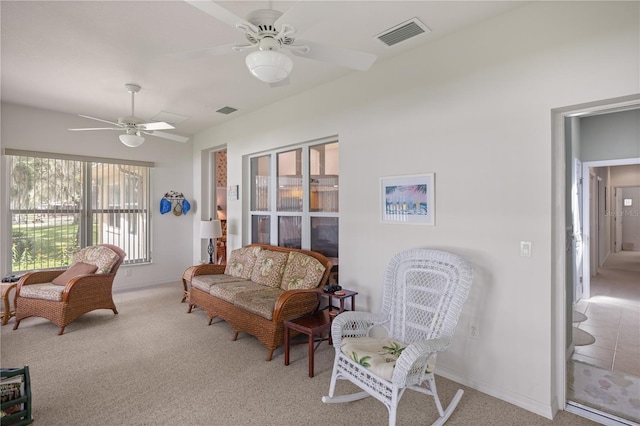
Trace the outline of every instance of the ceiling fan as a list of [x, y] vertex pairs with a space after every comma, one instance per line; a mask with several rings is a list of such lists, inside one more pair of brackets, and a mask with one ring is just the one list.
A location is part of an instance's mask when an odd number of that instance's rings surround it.
[[124, 131], [125, 133], [119, 136], [120, 141], [124, 144], [130, 147], [137, 147], [144, 143], [145, 140], [142, 134], [152, 135], [180, 142], [187, 142], [189, 138], [182, 136], [158, 131], [176, 128], [167, 122], [146, 122], [134, 116], [134, 95], [140, 91], [141, 87], [135, 84], [125, 84], [125, 87], [131, 95], [131, 116], [127, 117], [119, 117], [117, 122], [110, 121], [84, 115], [78, 115], [81, 117], [103, 122], [117, 127], [87, 128], [76, 128], [68, 130], [75, 131], [100, 130], [115, 130]]
[[218, 55], [231, 52], [252, 49], [256, 49], [247, 55], [245, 62], [250, 72], [257, 78], [274, 86], [288, 84], [288, 77], [293, 67], [293, 63], [290, 57], [280, 51], [287, 50], [293, 55], [326, 62], [361, 71], [366, 71], [371, 67], [377, 58], [374, 54], [338, 47], [334, 47], [295, 39], [297, 29], [287, 21], [293, 18], [295, 5], [284, 13], [271, 9], [261, 9], [250, 12], [245, 20], [241, 18], [211, 0], [206, 1], [198, 0], [184, 0], [188, 3], [226, 24], [243, 31], [249, 43], [238, 45], [227, 45], [189, 51], [171, 55], [177, 58], [187, 59], [207, 55]]

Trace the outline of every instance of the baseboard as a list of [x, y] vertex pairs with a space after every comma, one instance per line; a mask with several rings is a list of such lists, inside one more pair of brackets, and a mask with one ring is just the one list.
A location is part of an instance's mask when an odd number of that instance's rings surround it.
[[173, 285], [182, 292], [182, 283], [178, 280], [173, 280], [156, 282], [136, 283], [127, 283], [126, 286], [114, 286], [112, 290], [114, 294], [127, 292], [131, 291], [140, 290], [156, 287], [168, 285]]
[[436, 366], [436, 374], [445, 378], [469, 387], [529, 411], [551, 420], [559, 408], [551, 405], [546, 405], [509, 391], [505, 389], [500, 388], [484, 383], [470, 383], [464, 378], [458, 375], [458, 373], [443, 367]]

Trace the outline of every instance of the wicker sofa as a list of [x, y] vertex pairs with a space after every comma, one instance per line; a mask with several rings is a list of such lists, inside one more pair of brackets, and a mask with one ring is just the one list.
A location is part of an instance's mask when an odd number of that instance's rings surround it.
[[270, 351], [266, 360], [271, 360], [275, 349], [284, 344], [284, 321], [314, 311], [318, 305], [318, 293], [327, 281], [332, 264], [323, 254], [305, 250], [257, 244], [252, 244], [232, 251], [226, 265], [204, 264], [192, 269], [191, 284], [189, 295], [189, 314], [195, 306], [205, 309], [209, 317], [209, 325], [216, 316], [223, 319], [236, 331], [233, 340], [237, 339], [239, 332], [244, 332], [255, 336]]

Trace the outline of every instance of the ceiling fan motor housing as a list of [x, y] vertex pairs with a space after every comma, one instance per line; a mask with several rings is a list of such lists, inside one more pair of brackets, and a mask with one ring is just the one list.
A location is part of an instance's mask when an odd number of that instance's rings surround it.
[[[260, 38], [257, 38], [249, 32], [246, 33], [246, 38], [253, 44], [259, 44], [261, 39], [269, 36], [275, 40], [275, 37], [279, 31], [274, 25], [276, 21], [282, 14], [282, 12], [271, 9], [261, 9], [250, 12], [247, 16], [246, 20], [255, 26], [260, 30], [259, 34]], [[280, 45], [291, 45], [295, 39], [290, 37], [285, 36], [277, 40]]]

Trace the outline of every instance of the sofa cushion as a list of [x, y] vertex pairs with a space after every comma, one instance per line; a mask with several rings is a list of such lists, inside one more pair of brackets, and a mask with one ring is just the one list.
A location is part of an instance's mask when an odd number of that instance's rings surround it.
[[78, 262], [73, 264], [64, 272], [52, 280], [52, 284], [66, 285], [68, 281], [75, 277], [79, 275], [92, 274], [99, 268], [95, 265], [89, 264], [82, 262]]
[[315, 258], [306, 254], [292, 251], [289, 254], [287, 262], [284, 270], [281, 287], [283, 290], [306, 289], [316, 288], [320, 282], [326, 268]]
[[258, 253], [262, 251], [262, 247], [244, 247], [232, 251], [226, 266], [224, 274], [244, 279], [250, 279], [252, 274]]
[[288, 259], [289, 252], [284, 252], [269, 250], [263, 250], [258, 253], [255, 265], [251, 277], [251, 281], [267, 286], [276, 288], [280, 288], [285, 265]]
[[62, 301], [63, 291], [64, 293], [65, 286], [51, 283], [41, 283], [37, 284], [23, 285], [20, 291], [20, 297], [42, 299], [52, 301]]
[[97, 266], [96, 274], [109, 273], [114, 265], [118, 262], [119, 258], [118, 254], [109, 248], [104, 246], [90, 246], [73, 253], [72, 258], [72, 263], [76, 263], [81, 262]]
[[247, 311], [253, 313], [269, 320], [273, 320], [273, 314], [276, 302], [278, 298], [285, 291], [279, 288], [265, 288], [263, 285], [262, 289], [254, 291], [237, 294], [234, 304], [238, 307]]
[[216, 274], [214, 275], [198, 275], [193, 277], [191, 281], [191, 286], [199, 289], [209, 294], [211, 286], [223, 283], [242, 281], [244, 279], [224, 274]]
[[235, 303], [235, 300], [238, 294], [246, 292], [261, 290], [265, 288], [263, 285], [246, 280], [218, 284], [210, 287], [209, 294], [230, 303]]
[[[407, 345], [407, 344], [387, 338], [359, 337], [345, 337], [341, 342], [340, 348], [342, 352], [355, 362], [370, 370], [373, 373], [386, 380], [391, 380], [396, 362]], [[426, 372], [429, 373], [434, 371], [435, 365], [435, 355], [428, 361]]]

